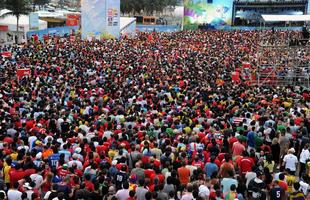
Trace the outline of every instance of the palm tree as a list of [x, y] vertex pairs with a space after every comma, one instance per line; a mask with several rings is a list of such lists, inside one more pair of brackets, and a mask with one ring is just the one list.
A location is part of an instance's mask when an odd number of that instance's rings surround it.
[[[16, 27], [17, 34], [18, 36], [19, 28], [19, 20], [21, 15], [26, 15], [30, 13], [31, 9], [29, 6], [30, 5], [28, 1], [26, 0], [5, 0], [5, 6], [8, 10], [12, 11], [6, 14], [7, 15], [12, 15], [16, 17], [17, 21], [17, 29]], [[19, 36], [15, 37], [15, 42], [18, 43], [18, 37]]]

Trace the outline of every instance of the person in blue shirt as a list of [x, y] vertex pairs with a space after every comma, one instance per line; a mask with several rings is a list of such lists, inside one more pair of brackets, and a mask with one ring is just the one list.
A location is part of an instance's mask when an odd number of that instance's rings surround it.
[[71, 152], [66, 149], [68, 149], [68, 145], [66, 144], [63, 145], [63, 150], [61, 150], [60, 149], [59, 154], [64, 154], [65, 158], [65, 161], [68, 162], [69, 162], [69, 161], [71, 157]]
[[247, 135], [247, 140], [248, 148], [247, 150], [249, 154], [252, 148], [253, 150], [255, 147], [255, 135], [256, 135], [254, 131], [255, 131], [255, 127], [253, 126], [251, 131], [249, 131]]
[[58, 167], [58, 163], [60, 159], [60, 153], [59, 155], [57, 147], [53, 147], [53, 153], [52, 155], [48, 157], [48, 161], [50, 166], [52, 169], [56, 169]]
[[215, 156], [211, 156], [210, 161], [211, 162], [208, 162], [205, 166], [205, 170], [204, 168], [206, 175], [207, 173], [208, 178], [209, 176], [210, 178], [213, 173], [218, 171], [218, 166], [214, 163], [215, 161]]

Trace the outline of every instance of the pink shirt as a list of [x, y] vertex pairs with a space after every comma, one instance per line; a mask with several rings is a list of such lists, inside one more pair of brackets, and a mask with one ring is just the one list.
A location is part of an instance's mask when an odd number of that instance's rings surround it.
[[235, 142], [233, 145], [232, 149], [233, 151], [233, 157], [237, 155], [242, 155], [242, 154], [245, 149], [244, 145], [243, 145], [239, 142]]

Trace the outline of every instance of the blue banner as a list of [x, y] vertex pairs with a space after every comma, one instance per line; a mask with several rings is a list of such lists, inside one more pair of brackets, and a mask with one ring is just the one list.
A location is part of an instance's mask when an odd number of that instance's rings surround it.
[[99, 39], [104, 38], [119, 38], [120, 34], [120, 0], [81, 0], [82, 10], [81, 18], [82, 22], [82, 39], [95, 38]]
[[57, 27], [45, 29], [42, 30], [32, 31], [27, 32], [27, 37], [28, 39], [32, 37], [34, 35], [38, 35], [38, 36], [40, 40], [44, 38], [42, 37], [45, 35], [50, 35], [52, 36], [55, 35], [63, 37], [61, 36], [69, 35], [73, 32], [77, 32], [79, 28], [78, 26], [67, 26], [65, 27]]
[[29, 18], [29, 30], [39, 30], [39, 14], [37, 13], [30, 13]]

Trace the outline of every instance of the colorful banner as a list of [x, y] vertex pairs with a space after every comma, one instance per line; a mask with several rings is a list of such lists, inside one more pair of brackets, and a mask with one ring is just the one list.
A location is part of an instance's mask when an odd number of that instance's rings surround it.
[[30, 31], [35, 30], [39, 30], [39, 14], [37, 13], [30, 13], [29, 18], [29, 29]]
[[120, 34], [120, 0], [81, 0], [82, 9], [82, 13], [81, 17], [82, 23], [82, 39], [86, 39], [90, 37], [95, 38], [119, 38]]
[[232, 21], [232, 14], [233, 0], [213, 0], [213, 3], [208, 3], [208, 0], [184, 0], [184, 27], [188, 26], [203, 24], [207, 23], [213, 26], [220, 26], [231, 25]]
[[80, 15], [73, 14], [69, 14], [67, 15], [66, 24], [68, 26], [77, 26], [79, 25]]
[[106, 28], [106, 33], [111, 36], [109, 37], [119, 38], [120, 36], [120, 0], [106, 0], [107, 4], [106, 5], [107, 11], [106, 16], [107, 24], [106, 22], [107, 27]]

